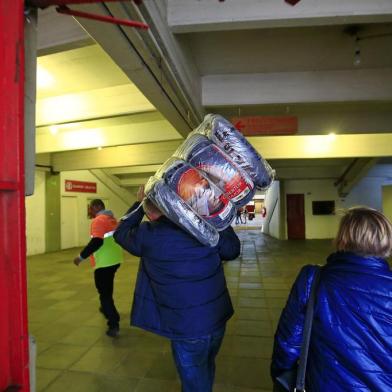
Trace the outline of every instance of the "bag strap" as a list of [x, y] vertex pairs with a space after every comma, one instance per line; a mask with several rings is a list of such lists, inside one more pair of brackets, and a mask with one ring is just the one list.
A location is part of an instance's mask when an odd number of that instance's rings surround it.
[[305, 318], [304, 327], [303, 338], [301, 346], [299, 362], [297, 371], [296, 386], [294, 391], [298, 392], [301, 391], [305, 391], [305, 378], [307, 361], [310, 339], [313, 320], [315, 299], [320, 277], [320, 272], [321, 268], [317, 266], [314, 276], [312, 284], [309, 298], [306, 311]]

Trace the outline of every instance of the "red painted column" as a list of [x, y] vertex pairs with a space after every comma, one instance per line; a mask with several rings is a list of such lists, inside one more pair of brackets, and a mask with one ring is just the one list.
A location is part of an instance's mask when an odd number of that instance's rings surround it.
[[0, 319], [0, 392], [13, 385], [17, 391], [29, 392], [28, 345], [27, 318], [26, 271], [25, 218], [24, 191], [24, 153], [23, 148], [24, 138], [23, 133], [24, 103], [24, 4], [23, 0], [14, 0], [10, 1], [0, 1], [0, 136]]

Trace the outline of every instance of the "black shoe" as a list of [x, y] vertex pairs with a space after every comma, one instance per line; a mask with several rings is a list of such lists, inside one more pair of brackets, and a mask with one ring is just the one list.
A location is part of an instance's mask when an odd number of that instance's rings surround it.
[[119, 327], [112, 327], [114, 328], [110, 328], [106, 331], [106, 335], [110, 337], [114, 338], [118, 336], [119, 336]]

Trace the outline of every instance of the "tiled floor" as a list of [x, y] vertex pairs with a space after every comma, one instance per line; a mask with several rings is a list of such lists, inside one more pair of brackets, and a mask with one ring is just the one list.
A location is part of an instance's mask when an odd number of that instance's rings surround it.
[[[121, 335], [117, 340], [105, 336], [105, 321], [98, 311], [98, 299], [93, 282], [92, 271], [87, 263], [77, 268], [72, 263], [73, 257], [78, 254], [78, 249], [28, 257], [29, 314], [30, 333], [37, 339], [37, 391], [60, 392], [71, 390], [75, 392], [160, 392], [180, 390], [168, 343], [165, 339], [129, 326], [129, 314], [138, 263], [138, 259], [129, 255], [117, 273], [115, 287], [115, 301], [121, 315]], [[310, 241], [279, 241], [263, 235], [257, 230], [239, 230], [243, 247], [241, 258], [225, 264], [226, 277], [235, 309], [235, 315], [228, 324], [225, 338], [217, 360], [217, 370], [215, 392], [254, 392], [270, 391], [269, 367], [274, 329], [294, 278], [302, 265], [310, 263], [322, 263], [331, 250], [331, 241], [316, 240]]]

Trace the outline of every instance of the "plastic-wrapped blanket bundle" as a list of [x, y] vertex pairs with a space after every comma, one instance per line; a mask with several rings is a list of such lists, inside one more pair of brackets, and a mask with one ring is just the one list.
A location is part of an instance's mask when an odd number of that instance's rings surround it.
[[228, 199], [235, 203], [237, 208], [239, 208], [247, 204], [253, 197], [254, 184], [250, 177], [240, 167], [236, 166], [228, 155], [202, 135], [194, 134], [187, 138], [185, 142], [178, 148], [174, 155], [179, 157], [187, 161], [194, 167], [205, 173], [210, 180], [220, 189], [224, 192]]
[[208, 246], [215, 246], [219, 240], [219, 235], [218, 231], [201, 217], [166, 184], [165, 182], [154, 177], [151, 177], [146, 186], [145, 191], [149, 198], [155, 205], [159, 207], [161, 211], [175, 223], [182, 227], [202, 243]]
[[193, 133], [204, 135], [228, 154], [236, 164], [249, 174], [257, 189], [264, 190], [270, 186], [274, 178], [274, 172], [268, 163], [257, 152], [241, 133], [236, 130], [234, 126], [220, 115], [208, 114], [198, 128]]
[[207, 115], [201, 125], [191, 133], [170, 159], [163, 164], [154, 177], [150, 178], [145, 189], [145, 194], [168, 218], [183, 228], [196, 238], [202, 243], [214, 247], [219, 241], [219, 232], [229, 226], [234, 218], [237, 209], [245, 205], [253, 198], [256, 189], [267, 189], [273, 181], [274, 172], [269, 165], [237, 130], [229, 122], [219, 115]]
[[236, 210], [234, 206], [223, 192], [200, 171], [188, 163], [178, 159], [172, 158], [163, 164], [156, 174], [156, 178], [162, 178], [167, 185], [189, 206], [201, 217], [203, 218], [217, 230], [222, 230], [232, 223]]

